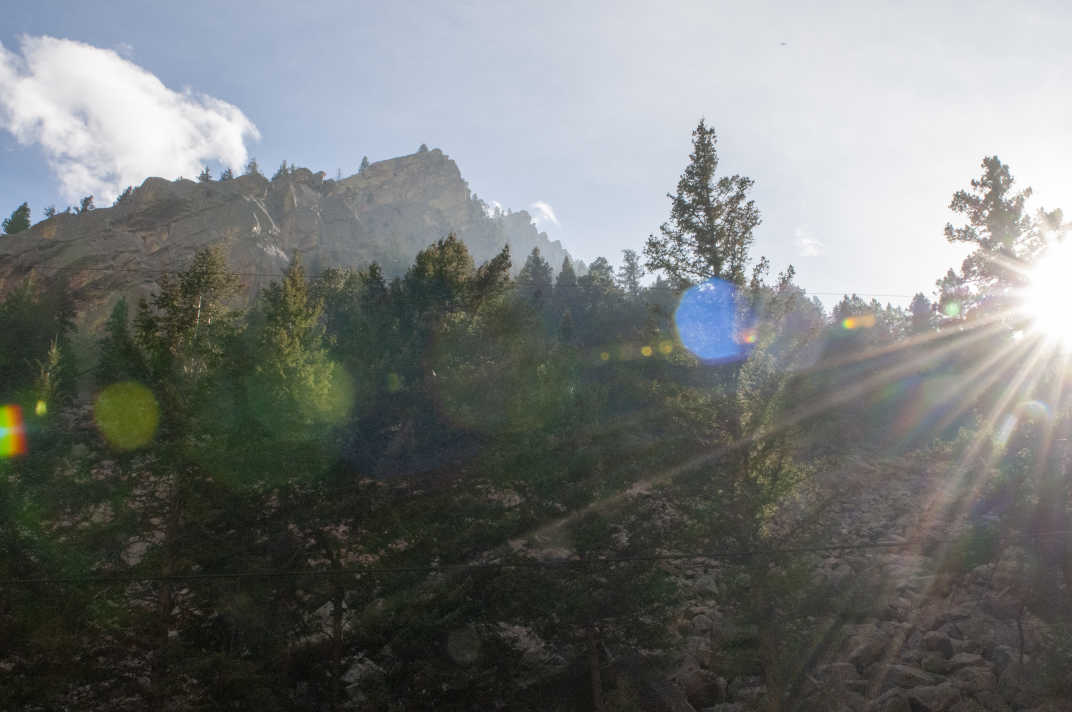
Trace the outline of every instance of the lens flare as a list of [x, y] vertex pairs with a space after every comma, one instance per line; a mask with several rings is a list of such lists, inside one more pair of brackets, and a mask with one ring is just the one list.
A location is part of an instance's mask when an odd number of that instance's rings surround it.
[[40, 417], [47, 415], [47, 403], [43, 400], [38, 400], [35, 405], [35, 414]]
[[682, 296], [674, 315], [675, 323], [682, 344], [693, 354], [704, 361], [713, 362], [723, 362], [740, 360], [746, 358], [751, 349], [751, 344], [739, 336], [751, 328], [750, 320], [743, 315], [736, 287], [728, 282], [716, 279], [711, 279], [687, 290]]
[[864, 328], [873, 328], [877, 320], [873, 314], [863, 314], [844, 319], [841, 324], [842, 328], [846, 330], [854, 330]]
[[0, 457], [10, 457], [25, 454], [27, 450], [26, 437], [21, 408], [17, 405], [0, 406]]
[[1067, 240], [1051, 245], [1038, 261], [1030, 273], [1030, 285], [1026, 291], [1024, 308], [1033, 321], [1033, 330], [1047, 339], [1065, 348], [1072, 346], [1072, 313], [1068, 308], [1067, 294], [1069, 275], [1072, 270], [1072, 242]]
[[651, 346], [646, 345], [641, 348], [641, 353], [643, 357], [647, 358], [653, 355], [653, 350]]
[[137, 382], [129, 381], [112, 384], [100, 392], [94, 403], [94, 418], [97, 426], [104, 438], [116, 449], [126, 451], [137, 449], [148, 444], [155, 435], [159, 419], [159, 409], [156, 399], [148, 388]]

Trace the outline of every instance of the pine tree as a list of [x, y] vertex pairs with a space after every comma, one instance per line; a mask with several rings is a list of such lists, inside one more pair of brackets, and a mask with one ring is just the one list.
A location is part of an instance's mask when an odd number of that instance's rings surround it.
[[56, 212], [56, 209], [54, 205], [50, 205], [44, 209], [44, 214], [46, 219], [55, 216]]
[[424, 153], [428, 151], [429, 150], [427, 145], [423, 143], [418, 147], [417, 153]]
[[552, 295], [553, 273], [551, 266], [542, 256], [538, 247], [534, 247], [517, 277], [518, 291], [523, 299], [534, 304], [548, 304]]
[[245, 175], [254, 175], [263, 177], [259, 169], [259, 166], [257, 162], [255, 157], [251, 157], [249, 161], [246, 165], [244, 172]]
[[209, 169], [206, 165], [198, 176], [198, 181], [202, 183], [207, 183], [212, 182], [212, 176]]
[[367, 169], [368, 169], [370, 164], [369, 160], [367, 156], [363, 156], [359, 169], [359, 174], [364, 174]]
[[230, 167], [226, 167], [220, 176], [220, 182], [232, 180], [234, 177], [233, 171]]
[[968, 223], [957, 228], [950, 223], [945, 226], [945, 235], [948, 242], [972, 244], [976, 249], [963, 261], [960, 277], [969, 290], [959, 306], [966, 315], [986, 301], [991, 309], [1004, 309], [1009, 298], [1003, 289], [1024, 287], [1026, 277], [1022, 268], [1017, 267], [1033, 260], [1045, 244], [1031, 217], [1025, 213], [1025, 203], [1032, 193], [1030, 186], [1019, 192], [1013, 192], [1014, 179], [1008, 167], [995, 156], [988, 156], [982, 160], [983, 175], [970, 182], [970, 190], [957, 190], [949, 206], [952, 211], [966, 216]]
[[123, 204], [131, 198], [133, 194], [133, 190], [132, 186], [127, 186], [122, 193], [118, 196], [114, 202], [116, 206]]
[[912, 334], [920, 334], [931, 330], [934, 317], [934, 307], [923, 293], [917, 293], [913, 298], [909, 306], [910, 320], [909, 328]]
[[87, 195], [82, 198], [79, 206], [76, 210], [76, 214], [84, 214], [95, 209], [94, 200], [94, 195]]
[[280, 166], [275, 173], [272, 178], [273, 181], [279, 178], [284, 177], [289, 174], [289, 170], [288, 165], [286, 160], [283, 160]]
[[104, 386], [110, 383], [128, 380], [140, 380], [145, 378], [146, 372], [144, 360], [130, 331], [127, 300], [120, 298], [113, 308], [104, 328], [104, 333], [98, 343], [99, 356], [95, 376], [98, 385]]
[[14, 210], [9, 218], [3, 220], [2, 225], [5, 234], [11, 235], [30, 228], [30, 210], [28, 203], [24, 202]]
[[310, 292], [300, 255], [296, 253], [281, 282], [273, 282], [263, 296], [264, 325], [258, 337], [258, 362], [254, 369], [253, 387], [249, 390], [255, 411], [275, 437], [293, 440], [309, 439], [313, 434], [310, 429], [322, 424], [334, 422], [344, 416], [349, 405], [341, 367], [329, 360], [323, 345], [323, 329], [320, 322], [324, 304]]
[[555, 313], [562, 314], [576, 301], [578, 290], [577, 277], [571, 261], [567, 255], [564, 259], [555, 283], [553, 294], [553, 302]]
[[664, 272], [679, 289], [714, 277], [738, 285], [743, 285], [754, 229], [760, 222], [759, 212], [747, 195], [754, 182], [750, 179], [739, 175], [716, 177], [718, 161], [715, 131], [701, 120], [693, 133], [693, 150], [688, 164], [678, 183], [677, 193], [667, 195], [671, 200], [670, 220], [660, 227], [661, 236], [649, 235], [645, 248], [646, 265], [649, 270]]
[[623, 265], [619, 268], [618, 275], [618, 283], [626, 294], [634, 298], [639, 296], [641, 291], [641, 280], [645, 274], [638, 254], [633, 250], [627, 249], [623, 251]]

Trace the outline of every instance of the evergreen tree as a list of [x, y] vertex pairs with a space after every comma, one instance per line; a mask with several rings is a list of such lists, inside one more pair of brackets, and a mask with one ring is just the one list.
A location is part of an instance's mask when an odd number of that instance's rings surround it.
[[30, 210], [28, 203], [24, 202], [14, 210], [10, 217], [3, 220], [2, 225], [5, 234], [11, 235], [30, 228]]
[[46, 219], [55, 216], [56, 212], [56, 209], [54, 205], [50, 205], [44, 209], [44, 214]]
[[104, 328], [104, 333], [98, 343], [99, 356], [95, 376], [98, 385], [103, 386], [116, 382], [128, 380], [142, 380], [147, 376], [144, 360], [130, 331], [127, 301], [121, 297], [113, 308]]
[[427, 145], [423, 143], [418, 147], [417, 153], [423, 153], [428, 151], [429, 150]]
[[648, 269], [665, 273], [678, 289], [713, 277], [738, 285], [743, 285], [754, 229], [760, 222], [759, 212], [747, 195], [754, 182], [750, 179], [739, 175], [716, 177], [718, 161], [715, 131], [701, 120], [693, 133], [693, 150], [688, 164], [678, 183], [677, 193], [667, 195], [671, 200], [670, 220], [660, 227], [660, 236], [650, 235], [644, 250]]
[[552, 293], [553, 273], [551, 266], [542, 256], [538, 247], [534, 247], [527, 259], [518, 276], [517, 281], [519, 295], [526, 301], [539, 305], [549, 304]]
[[233, 179], [234, 177], [233, 171], [230, 167], [226, 167], [220, 176], [220, 182], [228, 181]]
[[205, 166], [198, 176], [198, 181], [202, 183], [207, 183], [212, 182], [212, 176], [209, 167]]
[[1013, 271], [1007, 266], [1009, 261], [1028, 261], [1037, 246], [1031, 239], [1032, 220], [1025, 212], [1025, 203], [1032, 193], [1030, 186], [1019, 192], [1013, 192], [1014, 179], [1008, 166], [1002, 163], [997, 156], [988, 156], [982, 160], [983, 175], [971, 181], [971, 189], [956, 191], [949, 206], [952, 211], [967, 216], [968, 223], [956, 228], [949, 222], [945, 228], [945, 236], [949, 242], [961, 242], [975, 246], [976, 251], [964, 261], [963, 275], [969, 282], [976, 283], [982, 288], [992, 288], [999, 282], [1016, 282]]
[[254, 175], [263, 177], [259, 169], [259, 166], [257, 162], [255, 157], [251, 157], [245, 167], [244, 174], [247, 175]]
[[286, 160], [283, 160], [280, 166], [272, 177], [273, 181], [289, 174], [289, 169]]
[[254, 412], [269, 429], [275, 439], [306, 440], [315, 436], [311, 429], [323, 424], [335, 422], [343, 417], [348, 406], [346, 389], [340, 367], [330, 361], [323, 347], [322, 302], [311, 294], [300, 255], [296, 252], [281, 282], [272, 282], [263, 296], [263, 325], [257, 338], [257, 360], [249, 392]]
[[77, 214], [84, 214], [95, 209], [93, 194], [82, 197], [79, 207], [75, 210]]
[[133, 190], [132, 186], [127, 186], [122, 193], [118, 196], [114, 202], [116, 206], [120, 205], [131, 199], [133, 194]]
[[368, 169], [370, 164], [367, 156], [363, 156], [359, 169], [359, 174], [364, 174], [367, 169]]
[[557, 313], [563, 313], [576, 299], [578, 286], [576, 273], [568, 256], [564, 259], [556, 280], [553, 295], [553, 301]]
[[634, 250], [628, 249], [623, 251], [623, 265], [619, 268], [618, 275], [618, 280], [621, 287], [625, 293], [631, 297], [639, 297], [641, 290], [641, 280], [645, 274], [638, 255]]
[[[958, 227], [950, 223], [945, 226], [945, 235], [948, 242], [970, 244], [976, 249], [963, 261], [960, 277], [967, 289], [960, 306], [965, 316], [986, 303], [990, 311], [1004, 311], [1013, 297], [1003, 290], [1023, 288], [1027, 279], [1023, 266], [1032, 262], [1046, 244], [1037, 225], [1025, 211], [1025, 205], [1032, 192], [1029, 187], [1019, 192], [1012, 190], [1015, 182], [1008, 166], [1002, 163], [997, 156], [987, 156], [982, 161], [983, 175], [971, 181], [970, 190], [957, 190], [949, 206], [951, 210], [966, 217], [967, 223]], [[1043, 213], [1041, 222], [1046, 222], [1047, 215]]]
[[909, 306], [910, 322], [909, 328], [912, 334], [922, 334], [932, 329], [934, 313], [934, 307], [923, 293], [917, 293], [913, 298]]

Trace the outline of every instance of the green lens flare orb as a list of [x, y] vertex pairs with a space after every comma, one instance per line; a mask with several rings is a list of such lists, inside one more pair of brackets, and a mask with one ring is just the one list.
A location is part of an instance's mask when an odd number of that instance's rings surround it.
[[112, 384], [101, 391], [94, 402], [94, 419], [99, 430], [111, 446], [119, 450], [127, 451], [144, 447], [153, 439], [159, 422], [159, 407], [155, 398], [149, 389], [140, 383], [129, 381]]

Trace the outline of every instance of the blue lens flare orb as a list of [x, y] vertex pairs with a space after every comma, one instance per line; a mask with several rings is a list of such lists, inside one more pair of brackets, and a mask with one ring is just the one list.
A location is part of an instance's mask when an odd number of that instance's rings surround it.
[[731, 362], [747, 358], [756, 340], [756, 332], [750, 316], [744, 313], [738, 287], [715, 277], [685, 291], [674, 314], [674, 319], [679, 338], [684, 347], [701, 360], [711, 363]]

